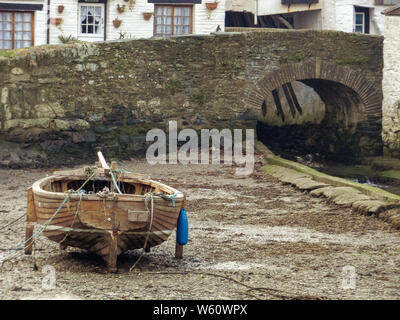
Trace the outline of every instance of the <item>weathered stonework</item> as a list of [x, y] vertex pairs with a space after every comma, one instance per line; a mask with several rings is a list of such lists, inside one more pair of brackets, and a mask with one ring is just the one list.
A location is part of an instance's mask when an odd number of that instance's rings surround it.
[[[14, 143], [23, 162], [26, 156], [28, 164], [67, 163], [73, 159], [85, 160], [93, 156], [96, 149], [102, 149], [108, 158], [115, 157], [124, 158], [143, 154], [146, 148], [145, 135], [148, 130], [156, 127], [165, 129], [169, 120], [178, 120], [179, 128], [235, 128], [254, 127], [261, 114], [261, 102], [268, 92], [261, 89], [266, 85], [272, 87], [281, 85], [282, 81], [299, 80], [284, 70], [298, 70], [302, 74], [312, 65], [312, 70], [306, 75], [313, 77], [314, 86], [322, 85], [323, 77], [317, 77], [315, 65], [321, 64], [320, 73], [334, 74], [330, 80], [349, 87], [361, 101], [358, 112], [368, 118], [372, 116], [374, 123], [380, 123], [380, 114], [382, 54], [382, 38], [338, 32], [312, 31], [287, 31], [267, 30], [263, 32], [237, 33], [223, 33], [205, 36], [186, 36], [163, 39], [146, 39], [100, 43], [78, 43], [59, 46], [45, 46], [11, 52], [5, 57], [0, 57], [0, 121], [1, 125], [0, 146]], [[11, 159], [3, 151], [0, 160], [6, 164]], [[29, 158], [26, 150], [33, 150], [38, 161]], [[349, 79], [353, 74], [357, 75], [355, 80]], [[333, 96], [341, 94], [335, 90]]]
[[399, 36], [400, 24], [400, 15], [392, 16], [387, 15], [386, 18], [386, 22], [384, 46], [384, 54], [385, 64], [383, 72], [383, 91], [384, 95], [383, 104], [383, 128], [382, 137], [385, 147], [385, 153], [392, 156], [399, 157], [400, 155], [400, 40]]

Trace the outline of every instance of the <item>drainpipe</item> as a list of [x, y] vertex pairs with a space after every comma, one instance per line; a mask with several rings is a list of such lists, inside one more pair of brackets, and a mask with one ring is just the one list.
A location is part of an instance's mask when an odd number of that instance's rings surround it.
[[47, 39], [46, 43], [49, 44], [50, 44], [50, 0], [47, 0]]
[[255, 0], [255, 9], [254, 20], [254, 24], [257, 25], [258, 23], [258, 14], [259, 0]]
[[106, 0], [104, 4], [104, 20], [103, 24], [104, 30], [104, 35], [103, 37], [105, 42], [107, 39], [107, 35], [106, 37], [107, 33], [107, 9], [108, 1]]

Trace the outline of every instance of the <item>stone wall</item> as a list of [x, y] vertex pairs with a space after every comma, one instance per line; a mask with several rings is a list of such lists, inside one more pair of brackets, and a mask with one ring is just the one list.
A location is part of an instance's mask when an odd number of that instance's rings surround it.
[[400, 16], [386, 16], [386, 24], [384, 46], [384, 54], [385, 64], [383, 72], [383, 91], [384, 95], [383, 104], [383, 131], [382, 135], [386, 154], [398, 157], [400, 156], [400, 62], [400, 40], [399, 36], [400, 24]]
[[202, 128], [229, 128], [254, 127], [261, 111], [261, 105], [251, 105], [249, 94], [259, 81], [269, 74], [286, 66], [308, 65], [317, 61], [338, 65], [362, 75], [376, 92], [381, 93], [382, 39], [378, 37], [319, 31], [279, 31], [275, 29], [262, 32], [222, 33], [205, 36], [196, 35], [158, 39], [145, 39], [99, 43], [80, 43], [64, 45], [36, 47], [17, 51], [0, 52], [0, 164], [12, 166], [29, 165], [34, 166], [83, 161], [93, 158], [95, 149], [101, 149], [109, 159], [113, 157], [125, 158], [143, 154], [146, 148], [145, 135], [150, 128], [166, 128], [168, 120], [178, 120], [179, 127]]

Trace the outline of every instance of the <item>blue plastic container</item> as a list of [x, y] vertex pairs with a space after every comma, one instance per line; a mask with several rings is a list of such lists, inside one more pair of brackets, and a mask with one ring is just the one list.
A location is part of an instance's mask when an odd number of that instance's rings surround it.
[[182, 208], [179, 215], [177, 225], [176, 236], [176, 240], [179, 245], [186, 245], [188, 241], [188, 220], [186, 210]]

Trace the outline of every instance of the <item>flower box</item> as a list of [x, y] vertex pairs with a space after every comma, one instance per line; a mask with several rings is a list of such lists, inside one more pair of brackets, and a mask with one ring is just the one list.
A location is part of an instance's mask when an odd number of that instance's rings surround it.
[[218, 7], [218, 3], [217, 2], [214, 2], [210, 3], [205, 3], [207, 9], [210, 10], [214, 10]]

